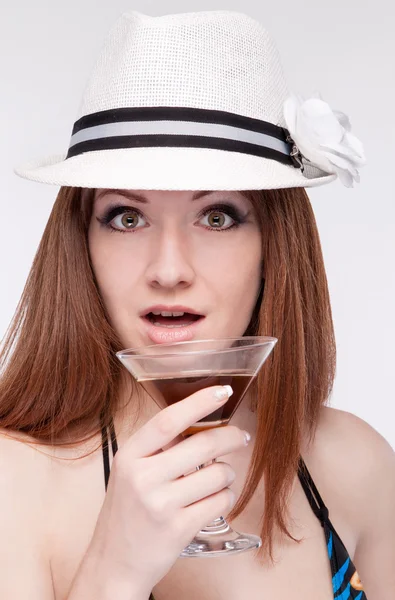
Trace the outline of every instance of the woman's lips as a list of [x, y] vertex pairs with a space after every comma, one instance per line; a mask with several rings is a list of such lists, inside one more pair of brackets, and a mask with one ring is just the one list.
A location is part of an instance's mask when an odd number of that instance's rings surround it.
[[150, 312], [146, 317], [151, 323], [157, 326], [162, 326], [170, 328], [175, 327], [185, 326], [190, 324], [198, 320], [202, 315], [188, 313], [184, 313], [183, 315], [175, 317], [165, 317], [161, 315], [156, 315]]
[[163, 324], [156, 322], [157, 324], [151, 322], [147, 316], [141, 318], [146, 327], [147, 334], [151, 341], [157, 344], [192, 340], [196, 332], [198, 325], [203, 321], [205, 317], [201, 316], [196, 320], [192, 322], [189, 319], [189, 322], [184, 324], [179, 322]]

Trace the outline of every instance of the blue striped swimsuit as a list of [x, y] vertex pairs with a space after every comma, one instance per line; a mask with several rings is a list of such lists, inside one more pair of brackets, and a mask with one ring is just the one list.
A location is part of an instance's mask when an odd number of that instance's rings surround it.
[[[301, 484], [312, 510], [319, 520], [324, 530], [327, 546], [327, 550], [331, 568], [334, 600], [367, 600], [367, 598], [355, 567], [349, 555], [345, 546], [330, 520], [328, 511], [301, 456], [300, 456], [298, 475]], [[110, 473], [108, 437], [106, 429], [102, 426], [102, 445], [105, 481], [105, 490], [107, 487]], [[113, 423], [111, 420], [110, 433], [113, 457], [117, 453], [118, 447]], [[151, 593], [149, 600], [155, 600]]]

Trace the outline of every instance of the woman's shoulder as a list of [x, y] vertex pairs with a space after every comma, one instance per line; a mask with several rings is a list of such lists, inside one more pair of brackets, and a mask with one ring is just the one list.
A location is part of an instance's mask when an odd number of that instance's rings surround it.
[[[45, 452], [43, 445], [34, 443], [36, 441], [30, 436], [21, 432], [0, 428], [0, 478], [2, 482], [2, 502], [8, 497], [13, 506], [14, 510], [20, 509], [26, 517], [34, 515], [36, 511], [42, 510], [49, 479], [49, 468], [48, 457]], [[25, 502], [27, 507], [22, 507]]]
[[[381, 459], [385, 456], [395, 456], [393, 448], [383, 435], [378, 432], [373, 426], [359, 416], [347, 411], [332, 407], [324, 406], [321, 411], [320, 423], [317, 432], [317, 438], [322, 451], [332, 449], [336, 458], [343, 459], [344, 469], [344, 474], [356, 482], [366, 480], [373, 463]], [[341, 464], [337, 464], [339, 468], [341, 473]]]
[[343, 514], [346, 519], [343, 531], [347, 532], [346, 523], [352, 525], [355, 536], [355, 551], [352, 558], [367, 591], [376, 597], [385, 597], [394, 584], [393, 568], [395, 559], [394, 537], [395, 531], [394, 508], [395, 504], [395, 452], [391, 445], [375, 428], [359, 417], [349, 412], [331, 409], [323, 411], [323, 423], [321, 429], [320, 455], [330, 470], [327, 476], [327, 483], [332, 485], [334, 492], [331, 498], [335, 505], [341, 502]]
[[[352, 524], [357, 538], [361, 535], [367, 522], [377, 509], [371, 489], [375, 486], [384, 485], [389, 476], [395, 479], [395, 453], [391, 445], [375, 428], [362, 418], [348, 411], [326, 406], [322, 408], [312, 451], [307, 454], [307, 463], [311, 468], [316, 485], [330, 512], [336, 511], [336, 503], [341, 504], [341, 511], [348, 522]], [[330, 502], [325, 500], [330, 497]]]
[[23, 432], [6, 429], [0, 426], [0, 456], [1, 466], [4, 467], [8, 462], [12, 463], [12, 468], [15, 469], [24, 468], [27, 462], [34, 461], [38, 461], [44, 446], [41, 444], [37, 444], [37, 441], [31, 436]]
[[[49, 522], [51, 501], [56, 495], [56, 490], [64, 478], [64, 473], [71, 471], [72, 464], [77, 464], [74, 470], [78, 470], [78, 463], [85, 463], [77, 460], [86, 452], [91, 449], [92, 443], [87, 445], [58, 446], [46, 444], [23, 432], [5, 429], [0, 426], [0, 476], [3, 497], [7, 496], [13, 504], [15, 510], [20, 507], [26, 518], [30, 518], [32, 527], [39, 519], [41, 530]], [[87, 461], [91, 460], [88, 455]]]
[[359, 487], [371, 481], [371, 475], [378, 470], [379, 464], [382, 460], [392, 462], [395, 456], [394, 450], [388, 441], [375, 428], [362, 418], [350, 412], [332, 407], [322, 407], [314, 445], [315, 454], [317, 462], [333, 459], [333, 468], [339, 477], [345, 481], [349, 481], [350, 485]]
[[353, 413], [338, 408], [327, 406], [321, 407], [320, 424], [320, 432], [327, 437], [326, 442], [334, 439], [338, 442], [347, 444], [350, 437], [355, 442], [361, 441], [368, 442], [375, 445], [386, 445], [391, 447], [389, 443], [375, 428], [362, 418]]
[[29, 443], [33, 439], [24, 434], [0, 428], [0, 535], [3, 540], [9, 540], [4, 546], [4, 552], [0, 551], [1, 568], [0, 597], [9, 597], [20, 598], [29, 596], [32, 600], [40, 598], [44, 600], [53, 598], [51, 573], [47, 542], [47, 521], [45, 517], [47, 509], [46, 494], [48, 487], [48, 466], [43, 456], [36, 451]]

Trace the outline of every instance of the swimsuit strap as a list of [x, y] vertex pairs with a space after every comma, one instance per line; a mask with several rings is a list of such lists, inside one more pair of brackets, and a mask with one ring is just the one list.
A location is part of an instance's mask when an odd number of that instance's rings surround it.
[[[342, 540], [333, 524], [329, 518], [329, 511], [321, 497], [309, 472], [306, 465], [300, 456], [298, 474], [302, 486], [312, 509], [315, 514], [320, 521], [325, 531], [325, 526], [329, 527], [328, 533], [330, 529], [342, 545], [345, 549], [346, 548]], [[316, 501], [314, 498], [315, 495]]]
[[113, 458], [114, 457], [118, 450], [118, 446], [116, 437], [113, 419], [111, 416], [110, 426], [111, 440], [113, 454]]
[[330, 524], [329, 517], [329, 512], [317, 489], [313, 480], [302, 457], [300, 456], [298, 473], [299, 479], [312, 509], [315, 514], [320, 521], [323, 527], [325, 523]]
[[[108, 434], [105, 426], [103, 423], [103, 418], [101, 413], [100, 417], [102, 429], [101, 428], [102, 436], [102, 448], [104, 469], [105, 479], [105, 489], [107, 490], [108, 483], [110, 474], [109, 455], [108, 440]], [[111, 417], [110, 426], [111, 439], [113, 458], [118, 451], [118, 447], [113, 420]]]

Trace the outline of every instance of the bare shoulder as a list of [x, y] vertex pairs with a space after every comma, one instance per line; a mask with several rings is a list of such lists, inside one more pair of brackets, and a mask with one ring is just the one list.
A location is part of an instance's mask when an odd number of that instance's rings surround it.
[[346, 535], [348, 525], [351, 525], [355, 542], [353, 560], [368, 597], [379, 598], [385, 600], [394, 598], [395, 588], [395, 541], [395, 452], [391, 445], [375, 428], [359, 417], [346, 411], [324, 407], [317, 432], [316, 457], [329, 472], [323, 481], [327, 486], [329, 497], [332, 484], [333, 493], [330, 499], [338, 509], [337, 515]]
[[19, 472], [19, 470], [28, 470], [28, 468], [33, 462], [38, 468], [45, 463], [41, 457], [44, 456], [42, 452], [42, 445], [34, 445], [34, 440], [29, 435], [16, 431], [10, 431], [0, 427], [0, 466], [8, 471], [7, 464], [10, 464], [10, 468], [15, 472]]
[[[16, 431], [11, 431], [0, 427], [0, 466], [6, 468], [9, 462], [14, 473], [20, 470], [27, 470], [26, 476], [29, 477], [28, 469], [33, 465], [40, 471], [44, 470], [48, 468], [48, 460], [51, 456], [51, 452], [50, 447], [38, 443], [30, 436], [24, 433]], [[33, 478], [35, 474], [30, 474]]]
[[368, 525], [377, 521], [377, 514], [383, 494], [395, 501], [395, 452], [387, 440], [371, 425], [363, 419], [350, 412], [330, 407], [322, 407], [321, 415], [314, 445], [314, 454], [311, 458], [316, 473], [325, 472], [322, 476], [322, 485], [326, 486], [328, 494], [333, 494], [333, 489], [337, 490], [333, 500], [341, 502], [349, 520], [354, 523], [360, 539]]
[[378, 450], [386, 448], [393, 451], [389, 443], [375, 428], [362, 418], [350, 412], [333, 407], [323, 406], [321, 410], [320, 425], [321, 434], [327, 436], [327, 440], [332, 439], [338, 443], [342, 443], [346, 444], [350, 441], [357, 443], [361, 443], [361, 447], [356, 449], [360, 451], [364, 449], [366, 442], [370, 446], [365, 450], [372, 450], [372, 446]]
[[0, 476], [2, 484], [1, 488], [2, 492], [1, 499], [2, 507], [9, 502], [12, 513], [18, 515], [18, 522], [29, 529], [44, 529], [42, 521], [36, 519], [42, 511], [45, 505], [45, 498], [48, 491], [48, 479], [49, 467], [48, 458], [42, 451], [42, 447], [33, 445], [30, 436], [17, 432], [0, 429]]
[[48, 480], [48, 464], [43, 455], [29, 445], [30, 437], [16, 432], [10, 432], [0, 428], [0, 537], [8, 542], [0, 545], [0, 597], [18, 599], [24, 597], [44, 600], [53, 598], [53, 589], [50, 566], [47, 554], [45, 516]]
[[340, 477], [347, 479], [352, 487], [356, 485], [360, 493], [363, 485], [370, 485], [378, 473], [382, 473], [388, 468], [395, 467], [395, 453], [389, 442], [368, 422], [354, 414], [344, 410], [326, 406], [322, 407], [320, 421], [317, 430], [315, 448], [320, 459], [333, 457], [333, 467]]
[[369, 481], [372, 472], [377, 470], [378, 462], [382, 460], [392, 462], [395, 457], [394, 450], [388, 441], [371, 425], [367, 421], [348, 411], [326, 406], [322, 408], [318, 435], [322, 436], [320, 441], [339, 448], [336, 454], [342, 453], [345, 465], [353, 464], [355, 476], [358, 479]]

